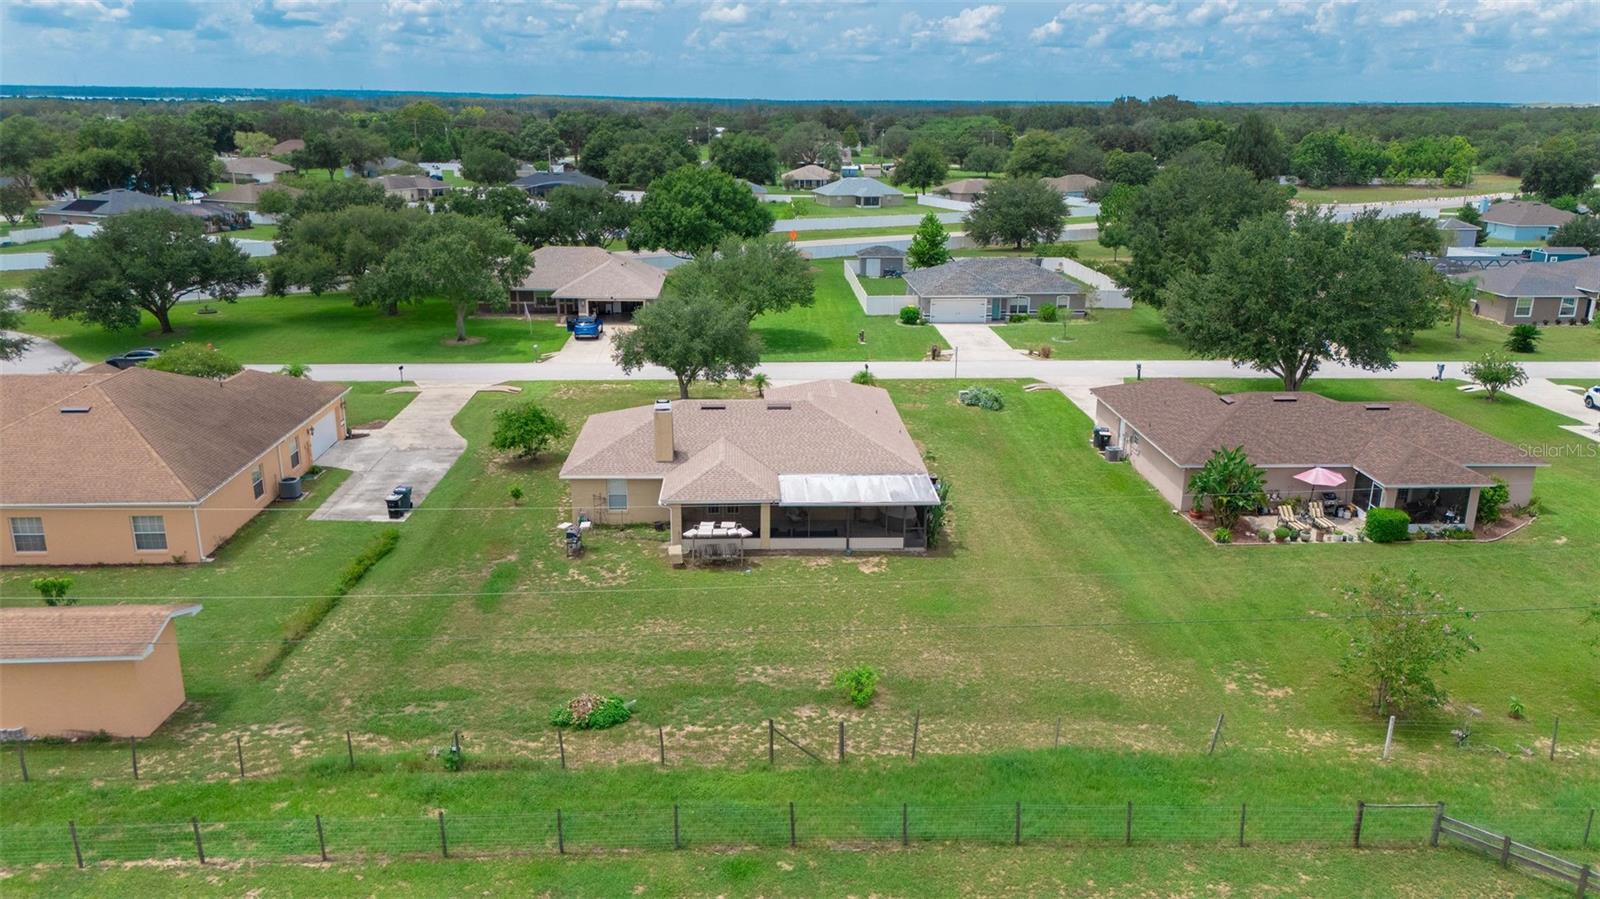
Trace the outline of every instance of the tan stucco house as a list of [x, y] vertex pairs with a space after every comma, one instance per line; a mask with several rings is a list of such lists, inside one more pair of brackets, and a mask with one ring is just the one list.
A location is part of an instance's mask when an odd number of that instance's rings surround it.
[[681, 547], [685, 530], [700, 521], [734, 522], [751, 532], [742, 542], [746, 550], [897, 550], [926, 548], [927, 510], [939, 504], [933, 481], [886, 390], [839, 381], [819, 381], [768, 390], [763, 399], [679, 400], [589, 416], [559, 474], [569, 484], [576, 512], [602, 524], [667, 523], [670, 553]]
[[102, 733], [118, 737], [145, 737], [153, 733], [185, 700], [174, 619], [198, 614], [202, 606], [191, 604], [9, 608], [0, 610], [0, 729], [22, 731], [27, 738], [88, 736]]
[[814, 164], [808, 164], [783, 173], [780, 177], [780, 182], [785, 189], [815, 189], [840, 178], [837, 174], [821, 166]]
[[1089, 309], [1090, 298], [1087, 287], [1059, 273], [1043, 268], [1039, 259], [962, 257], [937, 266], [906, 271], [904, 277], [908, 294], [913, 295], [924, 319], [932, 323], [958, 323], [1005, 322], [1013, 315], [1036, 315], [1044, 305], [1054, 305], [1065, 315]]
[[666, 276], [666, 271], [634, 257], [591, 246], [546, 246], [533, 251], [533, 269], [522, 282], [510, 291], [510, 311], [517, 313], [554, 313], [564, 315], [630, 315], [640, 307], [659, 298]]
[[0, 378], [0, 515], [6, 526], [0, 546], [0, 565], [154, 564], [202, 561], [277, 497], [281, 478], [302, 476], [317, 457], [345, 436], [344, 386], [246, 370], [221, 382], [135, 367], [124, 370], [98, 366], [75, 374], [17, 375]]
[[1533, 324], [1543, 326], [1587, 323], [1593, 321], [1600, 310], [1600, 257], [1590, 256], [1561, 262], [1524, 262], [1453, 276], [1459, 279], [1473, 281], [1477, 290], [1473, 311], [1478, 315], [1506, 325]]
[[422, 175], [385, 174], [368, 179], [370, 183], [375, 184], [383, 188], [388, 195], [395, 196], [409, 203], [418, 203], [430, 200], [448, 192], [449, 188], [444, 182]]
[[811, 196], [819, 206], [873, 208], [902, 205], [906, 202], [906, 197], [900, 190], [871, 177], [859, 176], [845, 178], [817, 187]]
[[[1251, 462], [1266, 471], [1265, 489], [1285, 499], [1335, 493], [1337, 500], [1363, 509], [1398, 506], [1411, 514], [1413, 526], [1435, 524], [1474, 528], [1480, 491], [1498, 477], [1508, 485], [1511, 504], [1524, 504], [1531, 498], [1535, 471], [1545, 465], [1512, 446], [1431, 409], [1416, 404], [1341, 402], [1306, 392], [1218, 394], [1200, 385], [1176, 379], [1155, 379], [1095, 388], [1096, 424], [1109, 429], [1111, 442], [1175, 509], [1192, 509], [1196, 498], [1188, 485], [1215, 450], [1243, 447]], [[1345, 482], [1337, 488], [1310, 488], [1293, 476], [1316, 466], [1343, 474]]]
[[975, 202], [987, 189], [991, 182], [989, 178], [965, 178], [948, 183], [935, 189], [935, 194], [952, 200], [966, 202]]

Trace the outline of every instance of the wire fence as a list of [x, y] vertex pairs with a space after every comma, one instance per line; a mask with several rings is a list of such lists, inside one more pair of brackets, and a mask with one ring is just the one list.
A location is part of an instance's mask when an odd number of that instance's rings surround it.
[[408, 738], [351, 731], [317, 731], [289, 726], [231, 731], [207, 728], [179, 728], [151, 739], [88, 737], [77, 740], [36, 740], [7, 743], [0, 751], [0, 785], [77, 780], [173, 782], [255, 778], [348, 770], [442, 770], [446, 748], [460, 746], [465, 766], [535, 770], [640, 764], [748, 767], [763, 763], [775, 767], [837, 764], [860, 758], [909, 758], [1077, 747], [1121, 750], [1133, 746], [1167, 753], [1217, 755], [1246, 752], [1293, 752], [1332, 745], [1378, 762], [1447, 754], [1483, 754], [1534, 759], [1547, 764], [1589, 764], [1600, 751], [1600, 734], [1590, 722], [1556, 719], [1544, 725], [1434, 721], [1393, 721], [1366, 718], [1278, 721], [1249, 712], [1240, 720], [1225, 712], [1209, 718], [1197, 711], [1192, 717], [1161, 722], [1126, 722], [1066, 716], [1052, 720], [987, 720], [864, 712], [837, 719], [823, 713], [790, 719], [666, 725], [636, 719], [606, 731], [565, 731], [546, 726], [528, 730], [453, 731]]
[[[1173, 806], [1125, 804], [1077, 805], [1019, 801], [969, 804], [879, 803], [832, 805], [799, 802], [640, 804], [611, 807], [552, 807], [509, 814], [453, 814], [442, 810], [406, 817], [307, 816], [273, 820], [205, 821], [195, 818], [157, 823], [83, 824], [74, 821], [0, 828], [0, 866], [87, 866], [109, 863], [187, 861], [200, 864], [239, 861], [355, 861], [399, 857], [482, 857], [523, 854], [574, 854], [630, 850], [706, 850], [752, 848], [890, 848], [932, 843], [971, 843], [992, 845], [1244, 847], [1287, 844], [1395, 848], [1429, 846], [1444, 804], [1357, 804], [1355, 808], [1236, 805]], [[1524, 809], [1492, 825], [1522, 841], [1577, 855], [1580, 865], [1598, 861], [1590, 847], [1594, 810], [1581, 808]]]

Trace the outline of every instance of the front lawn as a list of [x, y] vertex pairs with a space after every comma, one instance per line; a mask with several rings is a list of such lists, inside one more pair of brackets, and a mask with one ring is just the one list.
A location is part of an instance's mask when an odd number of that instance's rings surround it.
[[1471, 196], [1519, 191], [1521, 179], [1511, 176], [1479, 172], [1472, 184], [1462, 187], [1429, 186], [1423, 187], [1393, 186], [1353, 186], [1318, 189], [1299, 187], [1295, 199], [1311, 204], [1352, 203], [1375, 203], [1410, 200]]
[[[815, 304], [810, 307], [796, 307], [785, 312], [761, 316], [751, 327], [763, 340], [765, 347], [763, 361], [866, 360], [914, 360], [923, 358], [934, 343], [947, 350], [948, 345], [931, 326], [904, 326], [893, 316], [866, 316], [845, 279], [841, 259], [822, 259], [815, 266], [816, 277]], [[866, 331], [866, 344], [857, 340], [860, 331]]]
[[792, 217], [798, 218], [865, 217], [896, 215], [923, 215], [929, 213], [949, 213], [955, 211], [946, 208], [921, 205], [911, 198], [901, 205], [873, 207], [861, 207], [857, 206], [835, 207], [823, 205], [810, 196], [803, 196], [791, 201], [787, 210], [780, 205], [776, 210], [780, 219]]
[[[1504, 343], [1511, 330], [1508, 326], [1470, 314], [1463, 317], [1461, 339], [1455, 338], [1454, 322], [1447, 322], [1416, 335], [1412, 346], [1396, 354], [1399, 360], [1420, 361], [1436, 360], [1444, 361], [1477, 359], [1490, 350], [1504, 351]], [[1541, 328], [1542, 337], [1538, 343], [1538, 351], [1531, 354], [1508, 354], [1520, 362], [1587, 360], [1600, 360], [1600, 326], [1563, 325]]]
[[235, 303], [212, 302], [216, 314], [200, 314], [201, 304], [184, 302], [171, 312], [176, 335], [161, 335], [154, 319], [146, 313], [139, 328], [113, 332], [71, 320], [52, 320], [40, 313], [27, 313], [22, 330], [51, 339], [86, 360], [97, 361], [139, 345], [167, 346], [183, 340], [210, 343], [242, 363], [351, 363], [494, 362], [531, 361], [540, 353], [558, 351], [568, 337], [564, 327], [547, 320], [526, 321], [516, 316], [479, 316], [468, 319], [468, 336], [483, 342], [455, 345], [454, 314], [446, 302], [434, 301], [402, 307], [398, 315], [388, 316], [372, 308], [356, 307], [346, 293], [333, 293], [319, 297], [308, 295], [244, 298]]
[[1088, 318], [1074, 319], [1067, 315], [1057, 322], [1049, 323], [1033, 320], [1021, 323], [996, 325], [993, 330], [1011, 346], [1020, 349], [1035, 349], [1042, 346], [1051, 346], [1053, 358], [1082, 359], [1177, 359], [1188, 357], [1170, 332], [1159, 310], [1142, 304], [1137, 304], [1130, 310], [1093, 310]]
[[53, 252], [65, 243], [65, 237], [57, 237], [28, 243], [0, 246], [0, 254], [8, 254], [42, 252]]

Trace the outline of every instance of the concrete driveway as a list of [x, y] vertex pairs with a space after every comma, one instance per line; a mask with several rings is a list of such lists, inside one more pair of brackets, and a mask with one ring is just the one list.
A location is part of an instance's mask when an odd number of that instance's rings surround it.
[[1584, 389], [1574, 389], [1543, 378], [1530, 378], [1525, 385], [1507, 390], [1511, 395], [1582, 423], [1581, 425], [1564, 426], [1565, 429], [1591, 440], [1600, 441], [1600, 410], [1590, 410], [1583, 403]]
[[348, 469], [354, 473], [309, 517], [313, 520], [388, 521], [384, 499], [393, 487], [402, 483], [413, 486], [413, 503], [420, 507], [467, 447], [467, 441], [452, 429], [452, 419], [476, 393], [483, 389], [515, 392], [518, 388], [477, 384], [418, 384], [416, 399], [383, 427], [364, 436], [339, 442], [316, 461], [321, 466]]
[[614, 335], [631, 331], [634, 326], [630, 324], [613, 324], [609, 321], [604, 323], [604, 329], [600, 338], [591, 340], [581, 340], [570, 336], [562, 348], [544, 365], [551, 362], [593, 364], [613, 364], [611, 355], [613, 348], [612, 339]]
[[[0, 374], [39, 374], [63, 371], [71, 371], [88, 366], [83, 360], [51, 341], [38, 337], [32, 337], [32, 342], [19, 358], [15, 360], [0, 362]], [[13, 332], [1, 332], [8, 337], [23, 336]]]
[[1025, 357], [1025, 353], [1010, 346], [987, 324], [962, 323], [958, 324], [935, 324], [935, 328], [954, 349], [958, 350], [958, 362], [1005, 361], [1014, 361]]

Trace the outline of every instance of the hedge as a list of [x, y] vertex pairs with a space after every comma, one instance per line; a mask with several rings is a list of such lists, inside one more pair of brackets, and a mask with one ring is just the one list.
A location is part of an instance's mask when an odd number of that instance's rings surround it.
[[1379, 543], [1399, 542], [1409, 540], [1410, 515], [1405, 510], [1390, 508], [1374, 508], [1368, 512], [1364, 530], [1367, 537], [1374, 542]]

